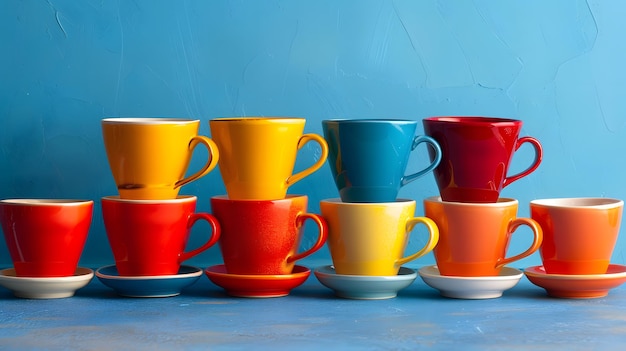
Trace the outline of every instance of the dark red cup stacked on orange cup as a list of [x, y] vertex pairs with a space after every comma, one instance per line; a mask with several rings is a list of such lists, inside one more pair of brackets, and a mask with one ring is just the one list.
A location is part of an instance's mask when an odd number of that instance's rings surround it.
[[[441, 163], [433, 171], [440, 195], [426, 198], [424, 204], [426, 216], [434, 220], [440, 230], [440, 240], [433, 251], [437, 265], [422, 268], [419, 272], [426, 283], [439, 290], [443, 296], [469, 299], [492, 298], [501, 296], [503, 291], [515, 285], [523, 275], [522, 271], [506, 266], [539, 250], [543, 239], [543, 231], [534, 219], [517, 217], [518, 203], [516, 199], [501, 197], [502, 189], [535, 171], [541, 162], [543, 151], [538, 140], [530, 136], [519, 137], [523, 121], [514, 119], [466, 116], [426, 117], [423, 121], [425, 134], [436, 140], [442, 149]], [[533, 232], [533, 238], [529, 247], [517, 255], [506, 257], [511, 235], [521, 226], [526, 226]], [[536, 153], [529, 167], [518, 173], [509, 175], [509, 168], [514, 154], [524, 144], [531, 145]]]

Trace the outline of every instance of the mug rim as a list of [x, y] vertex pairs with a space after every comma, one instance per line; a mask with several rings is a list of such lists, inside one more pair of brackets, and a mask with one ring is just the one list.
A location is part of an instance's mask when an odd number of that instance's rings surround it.
[[211, 197], [210, 200], [213, 201], [230, 202], [253, 203], [282, 202], [286, 202], [291, 201], [296, 199], [305, 198], [308, 200], [308, 195], [302, 194], [286, 194], [285, 198], [273, 199], [230, 199], [226, 193], [221, 195], [216, 195]]
[[260, 122], [279, 122], [284, 123], [288, 122], [295, 123], [300, 123], [307, 120], [303, 117], [276, 116], [242, 116], [240, 117], [220, 117], [214, 118], [209, 120], [209, 123], [220, 122], [243, 122], [247, 123]]
[[431, 196], [424, 199], [424, 202], [440, 203], [449, 206], [475, 207], [499, 207], [508, 206], [514, 204], [519, 204], [518, 200], [513, 198], [499, 197], [497, 202], [483, 202], [479, 203], [473, 202], [465, 202], [443, 201], [440, 196]]
[[197, 200], [197, 196], [193, 195], [179, 195], [174, 199], [123, 199], [118, 195], [112, 195], [108, 196], [104, 196], [100, 199], [104, 202], [106, 201], [111, 202], [133, 204], [164, 204], [162, 205], [181, 203], [195, 201]]
[[412, 199], [404, 198], [398, 198], [394, 201], [390, 202], [345, 202], [341, 200], [338, 196], [337, 198], [329, 198], [320, 200], [320, 203], [324, 203], [335, 204], [339, 206], [356, 207], [360, 206], [365, 207], [376, 205], [381, 206], [379, 205], [390, 206], [401, 206], [406, 205], [412, 203], [416, 203], [416, 200]]
[[522, 120], [510, 118], [497, 117], [485, 116], [437, 116], [435, 117], [428, 117], [423, 119], [424, 122], [430, 123], [451, 124], [455, 124], [461, 122], [465, 124], [478, 125], [476, 126], [497, 124], [502, 125], [506, 125], [510, 124], [517, 125], [522, 123]]
[[40, 198], [13, 198], [9, 199], [4, 199], [0, 200], [0, 204], [14, 206], [78, 206], [90, 204], [93, 204], [94, 200], [80, 199], [62, 199]]
[[334, 123], [339, 124], [362, 123], [369, 123], [373, 124], [380, 123], [407, 124], [416, 124], [419, 122], [415, 120], [404, 119], [384, 118], [358, 118], [356, 119], [330, 119], [322, 120], [322, 124], [327, 124]]
[[579, 209], [609, 209], [623, 206], [625, 201], [615, 198], [593, 197], [566, 197], [564, 198], [554, 198], [536, 199], [530, 201], [530, 206], [535, 207], [570, 209], [578, 208]]
[[131, 124], [154, 125], [177, 124], [188, 124], [199, 123], [201, 120], [184, 118], [168, 117], [112, 117], [110, 118], [105, 118], [101, 120], [101, 124]]

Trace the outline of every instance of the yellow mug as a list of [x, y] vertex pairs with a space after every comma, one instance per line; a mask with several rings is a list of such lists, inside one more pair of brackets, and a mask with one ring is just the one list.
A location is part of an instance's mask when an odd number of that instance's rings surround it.
[[[101, 121], [104, 143], [109, 164], [121, 199], [150, 200], [175, 199], [181, 187], [206, 175], [218, 164], [219, 154], [217, 146], [212, 140], [205, 136], [198, 136], [200, 121], [196, 120], [169, 118], [106, 118]], [[194, 149], [200, 143], [208, 149], [208, 160], [200, 170], [190, 176], [185, 177]]]
[[[305, 118], [270, 117], [235, 117], [233, 118], [217, 118], [209, 121], [212, 137], [220, 151], [219, 169], [229, 198], [233, 200], [272, 200], [285, 198], [289, 187], [322, 167], [328, 157], [328, 147], [324, 138], [316, 134], [303, 134], [305, 122]], [[313, 165], [293, 175], [297, 153], [306, 144], [311, 141], [317, 142], [321, 148], [321, 153]]]
[[[321, 213], [328, 223], [328, 231], [327, 242], [336, 273], [344, 275], [396, 276], [401, 266], [432, 251], [439, 239], [439, 232], [436, 223], [427, 217], [418, 217], [414, 215], [416, 204], [415, 200], [399, 199], [394, 202], [368, 203], [346, 203], [337, 198], [320, 201]], [[405, 256], [404, 254], [410, 234], [418, 224], [423, 224], [428, 232], [427, 243], [415, 253]]]

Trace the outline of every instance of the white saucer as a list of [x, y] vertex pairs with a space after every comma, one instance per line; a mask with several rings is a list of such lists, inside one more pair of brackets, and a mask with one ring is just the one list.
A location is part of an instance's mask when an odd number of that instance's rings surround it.
[[314, 272], [317, 279], [325, 286], [333, 290], [337, 296], [352, 299], [365, 299], [369, 300], [380, 299], [387, 299], [396, 297], [399, 290], [406, 288], [416, 279], [417, 274], [413, 269], [401, 267], [397, 276], [373, 276], [351, 275], [344, 275], [336, 274], [333, 265], [318, 267]]
[[16, 297], [35, 299], [50, 299], [72, 297], [75, 293], [75, 291], [87, 285], [93, 277], [94, 273], [92, 269], [78, 267], [73, 276], [65, 277], [17, 277], [13, 268], [0, 270], [0, 285], [12, 291]]
[[182, 289], [196, 282], [202, 274], [202, 269], [196, 267], [181, 265], [178, 274], [173, 275], [153, 276], [120, 276], [115, 265], [111, 265], [97, 269], [95, 274], [100, 281], [105, 285], [115, 290], [118, 295], [129, 297], [170, 297], [179, 295]]
[[529, 280], [534, 284], [545, 289], [549, 296], [563, 298], [576, 298], [580, 299], [597, 298], [607, 296], [610, 290], [619, 286], [626, 282], [626, 266], [615, 264], [610, 264], [605, 274], [576, 275], [556, 274], [547, 274], [543, 266], [527, 267], [524, 272]]
[[436, 265], [419, 268], [419, 274], [426, 284], [440, 291], [440, 294], [445, 297], [461, 299], [488, 299], [501, 297], [504, 291], [509, 289], [515, 286], [523, 276], [522, 271], [509, 267], [503, 267], [499, 276], [470, 277], [450, 276], [442, 276], [439, 271]]

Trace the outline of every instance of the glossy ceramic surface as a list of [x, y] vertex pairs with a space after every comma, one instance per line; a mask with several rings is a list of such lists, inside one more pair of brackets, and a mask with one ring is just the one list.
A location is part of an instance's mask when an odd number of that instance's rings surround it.
[[336, 296], [344, 298], [353, 299], [375, 300], [395, 298], [399, 291], [411, 285], [418, 275], [414, 270], [404, 267], [400, 267], [398, 274], [390, 276], [373, 276], [345, 275], [337, 274], [333, 266], [329, 266], [318, 267], [314, 272], [317, 279], [325, 286], [333, 290]]
[[[209, 121], [212, 137], [220, 151], [219, 169], [228, 195], [231, 199], [244, 199], [265, 200], [280, 199], [284, 198], [290, 186], [308, 176], [323, 166], [328, 156], [328, 145], [322, 136], [310, 133], [303, 134], [306, 120], [301, 118], [259, 117], [242, 117], [240, 118], [217, 118]], [[316, 142], [322, 150], [312, 165], [294, 174], [294, 169], [297, 153], [302, 148], [309, 142]]]
[[600, 274], [605, 273], [609, 265], [618, 236], [620, 228], [624, 204], [622, 200], [606, 198], [561, 198], [557, 199], [548, 199], [534, 200], [530, 202], [531, 217], [540, 224], [544, 232], [544, 242], [540, 250], [543, 266], [549, 274]]
[[626, 266], [614, 264], [610, 264], [605, 274], [576, 275], [554, 274], [547, 274], [543, 266], [536, 266], [527, 268], [524, 272], [528, 279], [534, 284], [545, 289], [549, 296], [563, 298], [597, 298], [607, 296], [610, 290], [619, 286], [626, 282]]
[[[502, 267], [532, 254], [538, 250], [542, 242], [542, 229], [535, 221], [529, 218], [517, 218], [518, 201], [513, 199], [501, 198], [495, 203], [471, 203], [449, 202], [442, 201], [440, 197], [429, 197], [424, 200], [425, 215], [435, 222], [440, 232], [439, 242], [433, 251], [440, 274], [447, 276], [498, 276]], [[511, 235], [521, 226], [526, 226], [532, 230], [533, 240], [525, 251], [511, 256], [506, 257]]]
[[247, 275], [231, 274], [227, 273], [224, 265], [217, 265], [206, 268], [205, 273], [210, 280], [216, 285], [224, 289], [228, 295], [239, 297], [256, 298], [266, 298], [287, 296], [292, 290], [305, 282], [310, 275], [311, 271], [307, 267], [295, 265], [292, 273], [283, 275]]
[[[173, 200], [123, 200], [116, 196], [102, 197], [102, 209], [105, 228], [108, 240], [111, 247], [119, 274], [123, 276], [144, 276], [173, 275], [178, 272], [181, 263], [213, 246], [218, 240], [220, 236], [220, 231], [217, 219], [208, 213], [195, 213], [197, 198], [193, 196], [180, 196]], [[185, 251], [191, 229], [198, 220], [206, 221], [211, 228], [211, 233], [203, 234], [209, 238], [204, 244], [190, 251]]]
[[[326, 120], [322, 121], [323, 132], [329, 148], [329, 155], [328, 159], [331, 172], [341, 198], [345, 202], [390, 202], [396, 200], [400, 188], [431, 171], [439, 164], [441, 157], [441, 150], [436, 141], [426, 136], [416, 136], [417, 121], [405, 120], [377, 119], [344, 119], [342, 120]], [[434, 157], [430, 164], [420, 170], [410, 174], [405, 174], [410, 154], [422, 143], [428, 148], [432, 148]]]
[[[220, 248], [227, 272], [233, 274], [261, 274], [266, 275], [289, 274], [293, 271], [295, 262], [312, 254], [320, 249], [326, 243], [328, 228], [326, 220], [317, 214], [307, 213], [308, 197], [303, 195], [287, 195], [286, 199], [276, 200], [231, 200], [226, 196], [216, 196], [211, 198], [211, 208], [221, 227]], [[298, 253], [306, 222], [315, 227], [317, 236], [308, 248]]]
[[441, 295], [445, 297], [461, 299], [488, 299], [501, 297], [505, 291], [515, 286], [524, 274], [518, 269], [507, 267], [503, 267], [497, 276], [470, 277], [452, 276], [442, 276], [437, 266], [427, 266], [419, 269], [419, 274], [426, 284], [435, 289], [439, 290]]
[[[518, 138], [522, 125], [522, 121], [510, 119], [479, 117], [433, 117], [423, 119], [424, 133], [436, 140], [440, 145], [442, 152], [442, 158], [440, 164], [434, 171], [435, 178], [442, 198], [446, 201], [465, 202], [495, 202], [500, 196], [502, 189], [515, 181], [532, 173], [541, 163], [543, 152], [540, 142], [536, 139], [529, 136]], [[529, 144], [535, 149], [535, 158], [527, 169], [513, 175], [507, 175], [509, 166], [514, 154], [524, 144]], [[436, 155], [431, 150], [431, 159], [435, 159]]]
[[[337, 273], [343, 275], [393, 276], [397, 274], [400, 267], [408, 262], [415, 260], [432, 251], [438, 241], [439, 232], [434, 222], [430, 218], [414, 216], [416, 204], [414, 200], [400, 199], [394, 202], [382, 203], [343, 203], [340, 198], [322, 200], [320, 203], [321, 211], [329, 226], [328, 245], [333, 263]], [[412, 253], [405, 255], [405, 249], [412, 231], [418, 224], [426, 227], [428, 236], [423, 247]]]
[[7, 199], [0, 201], [0, 221], [7, 246], [17, 275], [23, 277], [65, 277], [72, 276], [76, 269], [87, 238], [93, 215], [93, 200], [30, 199]]
[[46, 299], [65, 298], [73, 296], [77, 290], [87, 285], [93, 277], [94, 273], [91, 269], [78, 267], [73, 275], [62, 277], [17, 277], [14, 268], [5, 269], [0, 271], [0, 285], [12, 291], [16, 297], [34, 299]]
[[195, 283], [202, 275], [202, 269], [195, 267], [182, 265], [176, 275], [148, 276], [120, 276], [115, 265], [97, 268], [95, 275], [103, 284], [115, 290], [118, 295], [129, 297], [169, 297], [179, 295], [183, 289]]
[[[121, 198], [132, 199], [175, 199], [181, 187], [206, 175], [218, 164], [219, 152], [215, 143], [207, 137], [198, 135], [200, 120], [195, 120], [164, 118], [108, 118], [102, 120], [101, 124], [105, 148], [110, 168]], [[204, 165], [195, 173], [187, 177], [185, 175], [195, 148], [199, 143], [208, 149], [208, 158]]]

